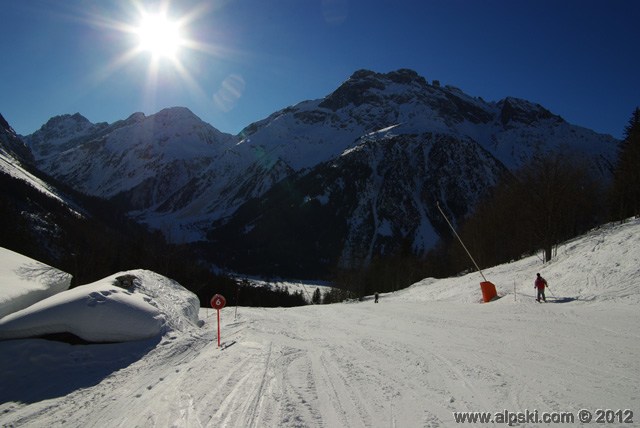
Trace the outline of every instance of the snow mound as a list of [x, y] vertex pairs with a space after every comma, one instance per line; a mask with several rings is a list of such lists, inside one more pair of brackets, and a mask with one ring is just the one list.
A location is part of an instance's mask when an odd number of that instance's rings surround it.
[[121, 342], [147, 339], [172, 330], [183, 330], [198, 323], [199, 302], [196, 296], [182, 287], [174, 281], [149, 271], [135, 270], [116, 274], [93, 283], [62, 292], [41, 301], [27, 308], [6, 316], [0, 320], [0, 339], [13, 339], [35, 337], [52, 334], [69, 333], [89, 342]]
[[68, 289], [72, 276], [50, 266], [4, 248], [0, 248], [0, 318], [25, 308], [41, 300]]
[[185, 331], [192, 327], [201, 325], [198, 315], [200, 303], [198, 297], [193, 293], [182, 286], [177, 282], [152, 271], [144, 270], [133, 270], [113, 275], [102, 281], [115, 280], [123, 276], [130, 276], [134, 277], [134, 286], [136, 290], [150, 298], [149, 303], [165, 315], [166, 321], [166, 325], [170, 330]]

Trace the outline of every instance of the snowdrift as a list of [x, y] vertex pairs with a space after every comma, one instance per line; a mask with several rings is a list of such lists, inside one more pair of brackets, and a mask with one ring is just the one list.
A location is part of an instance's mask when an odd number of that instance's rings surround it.
[[0, 319], [6, 315], [23, 309], [41, 300], [68, 289], [72, 276], [57, 269], [7, 249], [0, 247]]
[[164, 333], [170, 330], [183, 330], [188, 326], [197, 325], [199, 305], [197, 297], [173, 281], [149, 271], [135, 270], [113, 275], [96, 282], [59, 293], [0, 319], [0, 339], [16, 339], [61, 334], [70, 334], [88, 342], [121, 342], [147, 339]]

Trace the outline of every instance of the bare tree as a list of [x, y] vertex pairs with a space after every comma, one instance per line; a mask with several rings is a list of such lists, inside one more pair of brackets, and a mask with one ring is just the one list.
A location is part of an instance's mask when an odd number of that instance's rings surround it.
[[[515, 259], [525, 253], [543, 249], [545, 262], [551, 261], [554, 247], [562, 241], [577, 235], [600, 222], [605, 204], [603, 191], [590, 174], [586, 160], [566, 151], [545, 154], [538, 154], [527, 164], [512, 175], [506, 175], [488, 200], [481, 204], [461, 228], [461, 234], [482, 267]], [[456, 260], [464, 260], [464, 256], [457, 254]]]

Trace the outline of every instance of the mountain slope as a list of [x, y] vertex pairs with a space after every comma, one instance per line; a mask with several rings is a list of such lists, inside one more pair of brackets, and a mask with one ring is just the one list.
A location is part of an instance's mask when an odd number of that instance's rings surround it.
[[[147, 187], [145, 192], [135, 192], [139, 197], [133, 197], [128, 201], [133, 208], [152, 207], [157, 203], [158, 195], [169, 193], [182, 186], [196, 173], [206, 166], [221, 148], [234, 139], [220, 133], [194, 116], [189, 110], [183, 108], [165, 109], [154, 116], [146, 117], [142, 114], [134, 114], [124, 121], [117, 122], [112, 125], [87, 125], [88, 121], [80, 119], [79, 115], [58, 117], [51, 120], [32, 136], [27, 137], [27, 141], [32, 148], [39, 165], [45, 171], [83, 192], [105, 198], [110, 198], [138, 187]], [[76, 133], [67, 131], [79, 121], [82, 125]], [[64, 130], [59, 133], [53, 132], [59, 128]], [[54, 137], [46, 137], [53, 133]]]
[[[300, 182], [305, 174], [311, 174], [306, 181], [313, 182], [318, 169], [354, 167], [343, 159], [364, 156], [358, 169], [376, 171], [386, 162], [398, 170], [365, 175], [361, 183], [348, 184], [361, 190], [341, 196], [341, 204], [324, 205], [325, 214], [341, 226], [329, 245], [331, 249], [307, 257], [351, 264], [385, 253], [392, 241], [407, 240], [415, 251], [423, 251], [435, 242], [440, 227], [432, 213], [434, 199], [442, 199], [455, 223], [469, 212], [505, 170], [513, 171], [538, 154], [564, 149], [584, 157], [600, 180], [609, 180], [618, 141], [570, 124], [539, 105], [511, 97], [494, 103], [470, 96], [456, 88], [428, 82], [414, 71], [403, 69], [384, 74], [361, 69], [325, 98], [305, 101], [282, 110], [245, 128], [238, 138], [224, 134], [204, 123], [185, 108], [170, 108], [148, 117], [138, 114], [112, 125], [90, 125], [76, 115], [58, 119], [26, 139], [34, 151], [39, 168], [81, 191], [116, 201], [136, 220], [163, 231], [171, 242], [195, 242], [213, 239], [216, 244], [234, 247], [230, 232], [252, 228], [243, 212], [265, 204], [295, 224], [304, 222], [303, 212], [256, 199], [271, 197], [267, 194], [279, 181]], [[280, 226], [270, 230], [265, 225], [262, 241], [278, 241], [285, 237], [299, 247], [309, 236], [307, 232], [296, 235]], [[383, 222], [390, 217], [384, 206], [407, 206], [395, 211], [403, 220], [393, 224]], [[418, 168], [415, 176], [401, 170], [403, 164]], [[339, 184], [326, 181], [314, 185], [337, 189]], [[370, 155], [362, 146], [385, 147]], [[336, 174], [336, 179], [349, 180], [349, 170]], [[432, 141], [442, 141], [432, 154]], [[434, 165], [417, 165], [417, 158]], [[243, 248], [237, 254], [251, 252], [253, 248]], [[318, 189], [315, 194], [328, 194], [326, 189]], [[398, 193], [391, 198], [384, 193]], [[419, 189], [428, 185], [428, 192]]]
[[324, 274], [334, 267], [359, 267], [376, 257], [394, 254], [407, 247], [419, 255], [433, 247], [446, 226], [435, 206], [437, 200], [456, 223], [467, 215], [507, 171], [514, 171], [536, 155], [563, 150], [585, 159], [599, 180], [609, 180], [617, 143], [613, 138], [571, 125], [537, 104], [512, 98], [493, 103], [470, 97], [455, 88], [429, 84], [414, 72], [406, 69], [384, 75], [361, 69], [325, 99], [304, 102], [274, 114], [265, 120], [244, 129], [245, 140], [255, 144], [264, 141], [270, 155], [292, 166], [298, 172], [258, 198], [247, 202], [230, 217], [214, 223], [209, 234], [217, 261], [235, 269], [246, 270], [262, 269], [262, 273], [310, 276]]
[[[27, 161], [33, 158], [30, 152], [25, 156], [13, 151], [13, 147], [23, 147], [28, 150], [22, 141], [8, 125], [0, 129], [0, 184], [3, 190], [0, 196], [0, 216], [4, 222], [0, 230], [0, 245], [70, 273], [74, 276], [74, 285], [95, 279], [95, 275], [110, 273], [115, 267], [146, 266], [158, 267], [157, 252], [168, 249], [163, 239], [150, 233], [143, 227], [129, 220], [110, 203], [101, 199], [81, 194], [30, 165]], [[101, 252], [95, 251], [98, 246]]]
[[[356, 267], [368, 264], [375, 256], [396, 254], [407, 244], [414, 252], [421, 253], [433, 247], [445, 225], [435, 205], [438, 201], [457, 217], [464, 217], [478, 200], [482, 198], [506, 169], [481, 147], [468, 140], [460, 141], [446, 135], [432, 134], [394, 136], [388, 134], [382, 138], [369, 136], [340, 156], [277, 184], [260, 198], [252, 200], [241, 207], [227, 223], [213, 228], [209, 238], [214, 246], [222, 250], [215, 256], [232, 268], [245, 272], [265, 272], [301, 277], [324, 275], [335, 266]], [[480, 164], [482, 169], [468, 167]]]
[[[2, 190], [0, 197], [0, 216], [3, 220], [3, 226], [0, 230], [0, 245], [49, 262], [59, 262], [63, 251], [59, 239], [61, 234], [60, 225], [70, 222], [82, 221], [85, 212], [64, 192], [51, 183], [49, 177], [43, 176], [32, 165], [33, 157], [29, 149], [0, 114], [0, 183]], [[34, 247], [33, 242], [39, 242], [38, 248]]]
[[30, 185], [33, 189], [61, 202], [63, 202], [63, 197], [50, 185], [40, 178], [33, 174], [34, 170], [33, 166], [34, 158], [28, 146], [24, 143], [5, 119], [0, 114], [0, 173], [7, 177], [12, 177], [21, 180]]

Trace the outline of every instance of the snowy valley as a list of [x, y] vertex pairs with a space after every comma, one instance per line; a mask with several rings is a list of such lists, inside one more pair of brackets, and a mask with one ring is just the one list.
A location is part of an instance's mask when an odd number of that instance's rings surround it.
[[[121, 272], [96, 283], [68, 291], [52, 290], [53, 296], [19, 310], [3, 288], [0, 305], [12, 311], [0, 321], [0, 343], [0, 422], [3, 426], [134, 427], [230, 427], [301, 426], [442, 427], [455, 425], [454, 412], [571, 412], [577, 419], [579, 410], [628, 409], [633, 423], [618, 423], [611, 426], [637, 426], [640, 409], [640, 315], [637, 308], [640, 303], [640, 221], [632, 218], [625, 223], [605, 225], [559, 246], [556, 259], [544, 266], [536, 255], [483, 271], [496, 286], [501, 299], [481, 305], [478, 273], [438, 280], [427, 278], [404, 290], [382, 295], [377, 305], [370, 297], [361, 302], [291, 308], [224, 308], [221, 312], [223, 350], [216, 347], [216, 317], [213, 309], [198, 308], [195, 298], [173, 281], [148, 271]], [[17, 338], [17, 330], [28, 336], [45, 333], [37, 325], [58, 326], [81, 335], [91, 331], [93, 341], [113, 341], [112, 330], [126, 328], [120, 343], [74, 345], [36, 338]], [[26, 280], [19, 267], [36, 263], [14, 253], [3, 255], [0, 274], [17, 288], [41, 288], [46, 281]], [[549, 281], [548, 304], [534, 301], [533, 279], [538, 271]], [[132, 283], [116, 285], [115, 277], [129, 276]], [[547, 426], [530, 420], [518, 426]]]

